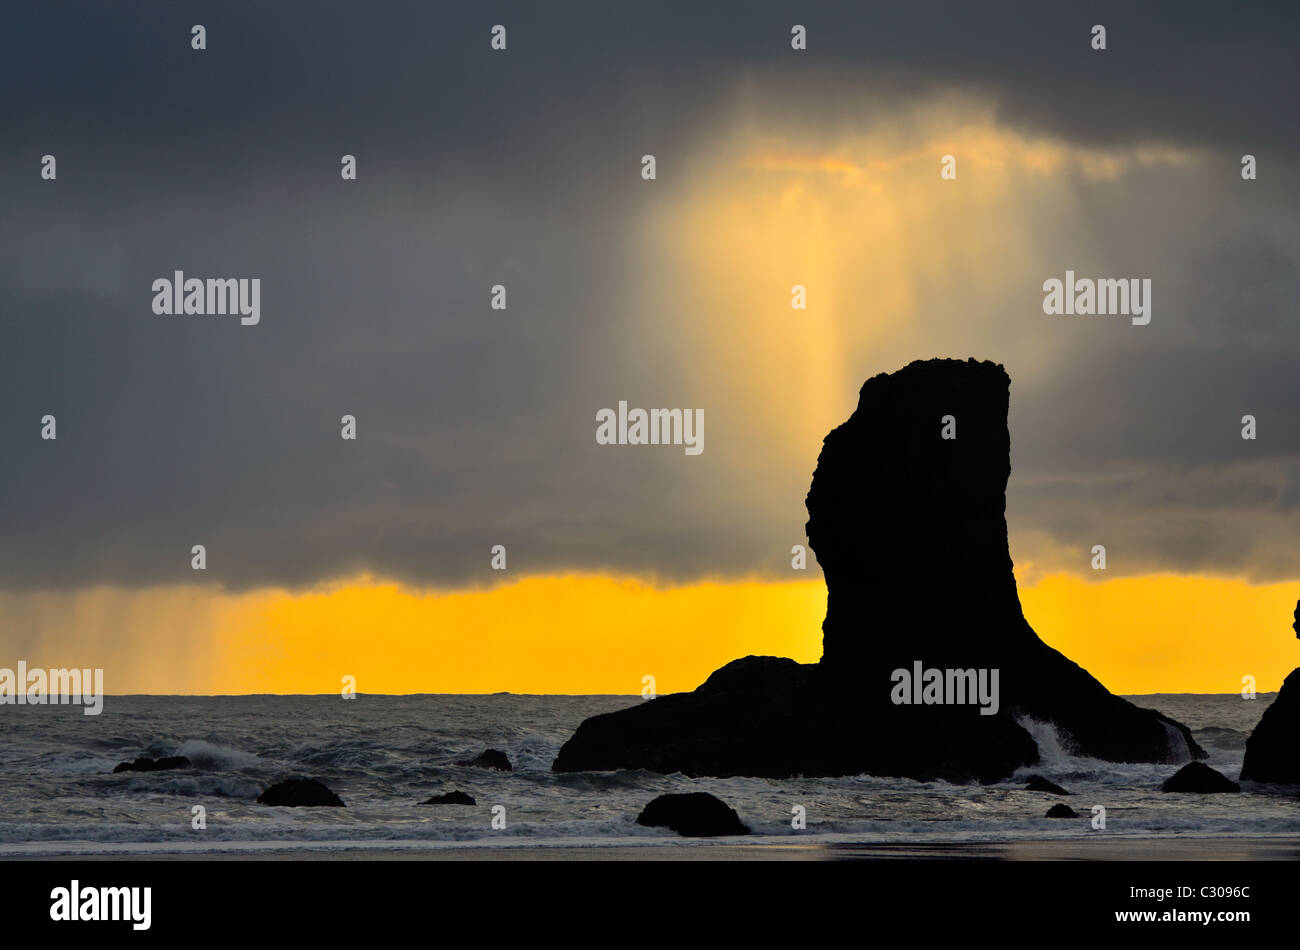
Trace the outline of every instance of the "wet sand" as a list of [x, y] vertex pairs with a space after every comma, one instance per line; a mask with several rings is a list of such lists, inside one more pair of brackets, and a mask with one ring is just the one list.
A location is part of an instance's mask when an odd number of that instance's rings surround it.
[[561, 842], [464, 843], [450, 846], [398, 841], [387, 847], [364, 842], [317, 847], [275, 843], [162, 848], [149, 844], [93, 845], [80, 852], [74, 843], [62, 842], [48, 850], [30, 844], [19, 851], [0, 851], [0, 860], [126, 860], [412, 861], [861, 861], [924, 860], [965, 861], [1300, 861], [1300, 837], [1221, 837], [1135, 838], [1098, 836], [1094, 838], [1001, 842], [922, 842], [914, 843], [792, 842], [787, 839], [739, 844], [732, 839], [572, 845]]

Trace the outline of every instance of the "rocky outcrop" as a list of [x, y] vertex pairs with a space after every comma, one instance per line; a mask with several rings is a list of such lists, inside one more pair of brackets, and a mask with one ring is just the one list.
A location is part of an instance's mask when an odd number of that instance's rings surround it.
[[469, 795], [458, 790], [455, 790], [451, 792], [434, 796], [420, 803], [422, 805], [466, 805], [471, 806], [476, 805], [476, 799]]
[[1186, 765], [1162, 784], [1161, 791], [1168, 793], [1231, 793], [1240, 791], [1240, 785], [1231, 781], [1218, 771], [1200, 762], [1194, 762]]
[[[1266, 710], [1247, 741], [1246, 750], [1240, 777], [1244, 781], [1300, 785], [1300, 667], [1287, 676], [1277, 696]], [[1293, 628], [1300, 639], [1300, 601], [1295, 610]]]
[[1062, 803], [1058, 803], [1050, 808], [1045, 815], [1046, 818], [1077, 818], [1081, 816], [1068, 806]]
[[698, 792], [692, 793], [662, 795], [651, 801], [638, 816], [637, 821], [641, 825], [653, 827], [668, 827], [683, 836], [696, 837], [706, 837], [750, 834], [750, 829], [741, 822], [735, 810], [711, 794]]
[[827, 436], [807, 500], [809, 539], [827, 580], [828, 608], [823, 628], [823, 666], [835, 678], [851, 683], [870, 670], [877, 677], [920, 659], [933, 668], [1000, 668], [1001, 702], [1019, 715], [1051, 722], [1081, 754], [1113, 761], [1184, 761], [1200, 751], [1185, 726], [1110, 694], [1095, 678], [1039, 639], [1022, 614], [1010, 555], [1005, 517], [1005, 490], [1010, 472], [1010, 438], [1007, 426], [1010, 380], [1003, 367], [987, 362], [934, 360], [914, 363], [895, 374], [877, 376], [863, 385], [858, 406], [849, 420]]
[[500, 750], [488, 749], [475, 758], [456, 762], [456, 766], [480, 768], [503, 771], [513, 771], [512, 766], [506, 754]]
[[156, 760], [148, 757], [137, 757], [133, 762], [122, 762], [113, 769], [113, 773], [130, 772], [147, 772], [178, 769], [192, 767], [189, 759], [183, 756], [160, 757]]
[[[812, 666], [772, 657], [749, 657], [726, 665], [692, 693], [664, 696], [621, 711], [587, 719], [561, 750], [553, 766], [557, 771], [636, 769], [703, 775], [789, 776], [870, 773], [928, 779], [996, 781], [1037, 760], [1037, 746], [1020, 721], [1027, 718], [1053, 723], [1065, 743], [1081, 754], [1113, 761], [1183, 762], [1204, 755], [1184, 725], [1110, 694], [1095, 678], [1039, 639], [1022, 614], [1010, 558], [1005, 517], [1005, 489], [1009, 473], [1009, 379], [1001, 365], [933, 359], [867, 380], [851, 418], [826, 436], [807, 499], [807, 536], [826, 577], [828, 597], [821, 662]], [[991, 702], [971, 702], [980, 671], [986, 674]], [[925, 682], [902, 684], [895, 671]], [[971, 671], [969, 679], [945, 671]]]
[[1060, 786], [1038, 775], [1032, 775], [1027, 782], [1025, 790], [1039, 792], [1044, 792], [1059, 795], [1070, 795], [1071, 793]]
[[345, 807], [344, 802], [333, 791], [317, 780], [299, 777], [293, 777], [268, 787], [257, 799], [258, 803], [273, 806], [304, 807]]
[[940, 706], [894, 706], [885, 700], [828, 691], [824, 671], [817, 665], [802, 665], [786, 658], [750, 656], [725, 665], [692, 693], [661, 696], [631, 708], [587, 719], [561, 749], [552, 767], [557, 771], [636, 769], [700, 776], [750, 775], [769, 777], [871, 773], [953, 781], [995, 781], [1036, 760], [1036, 747], [1031, 737], [1005, 713], [983, 718], [974, 710]]

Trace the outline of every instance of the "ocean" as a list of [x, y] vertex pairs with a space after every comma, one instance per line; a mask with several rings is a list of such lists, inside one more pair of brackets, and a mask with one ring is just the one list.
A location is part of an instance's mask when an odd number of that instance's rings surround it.
[[[1166, 795], [1158, 787], [1177, 766], [1109, 763], [1072, 755], [1049, 725], [1029, 723], [1044, 760], [1003, 783], [985, 786], [867, 776], [791, 779], [703, 778], [636, 772], [554, 774], [549, 768], [559, 748], [584, 718], [644, 701], [630, 696], [443, 695], [359, 696], [353, 701], [331, 696], [109, 696], [101, 716], [84, 716], [80, 706], [5, 706], [0, 754], [0, 856], [254, 854], [261, 850], [313, 853], [555, 847], [702, 847], [707, 843], [636, 825], [636, 815], [656, 794], [708, 790], [733, 806], [755, 834], [726, 841], [741, 848], [773, 843], [899, 845], [1017, 842], [1108, 836], [1150, 841], [1155, 858], [1162, 840], [1208, 837], [1293, 838], [1300, 834], [1300, 803], [1293, 790], [1244, 787], [1244, 795]], [[1275, 694], [1247, 701], [1236, 695], [1179, 695], [1128, 697], [1186, 723], [1209, 754], [1208, 764], [1236, 780], [1247, 736]], [[347, 808], [277, 808], [254, 801], [266, 786], [291, 774], [318, 778], [343, 798]], [[178, 771], [112, 774], [115, 764], [142, 756], [184, 755], [194, 767]], [[487, 748], [504, 750], [514, 765], [513, 773], [455, 766]], [[1037, 772], [1073, 792], [1067, 799], [1022, 790], [1025, 777]], [[476, 797], [476, 806], [424, 806], [419, 801], [455, 789]], [[1046, 808], [1063, 799], [1083, 818], [1046, 820]], [[1105, 808], [1105, 830], [1090, 827], [1094, 805]], [[806, 830], [791, 827], [796, 805], [806, 811]], [[194, 806], [203, 806], [206, 828], [193, 828]]]

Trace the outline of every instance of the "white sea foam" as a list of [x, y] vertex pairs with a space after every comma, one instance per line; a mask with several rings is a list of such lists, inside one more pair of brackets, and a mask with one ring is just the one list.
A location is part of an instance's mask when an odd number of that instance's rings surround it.
[[257, 755], [237, 749], [223, 746], [199, 739], [189, 739], [182, 743], [173, 754], [188, 758], [195, 767], [210, 770], [224, 770], [250, 768], [263, 763]]

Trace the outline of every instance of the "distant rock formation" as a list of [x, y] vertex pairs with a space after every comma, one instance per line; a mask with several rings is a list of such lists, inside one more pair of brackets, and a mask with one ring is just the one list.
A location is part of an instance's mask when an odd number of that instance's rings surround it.
[[[1246, 743], [1246, 750], [1240, 777], [1244, 781], [1300, 785], [1300, 667], [1287, 676], [1276, 698], [1264, 713]], [[1300, 639], [1300, 602], [1296, 604], [1293, 627]]]
[[1192, 762], [1182, 768], [1162, 784], [1160, 791], [1170, 793], [1178, 792], [1189, 793], [1225, 793], [1240, 792], [1240, 786], [1228, 779], [1220, 772], [1200, 762]]
[[137, 757], [133, 762], [122, 762], [113, 769], [113, 773], [130, 772], [148, 772], [192, 767], [189, 759], [183, 756], [160, 757], [156, 760], [148, 757]]
[[456, 761], [456, 766], [471, 767], [504, 771], [513, 771], [512, 766], [506, 754], [500, 750], [488, 749], [473, 759]]
[[422, 805], [465, 805], [472, 806], [476, 805], [476, 798], [458, 790], [455, 790], [448, 793], [434, 796], [420, 803]]
[[747, 835], [751, 830], [741, 822], [736, 811], [709, 793], [697, 792], [691, 793], [661, 795], [650, 802], [636, 819], [640, 825], [655, 827], [668, 827], [683, 836], [696, 837], [708, 837], [728, 835]]
[[293, 777], [272, 785], [257, 798], [258, 803], [273, 806], [304, 807], [345, 807], [344, 802], [324, 784], [316, 780], [300, 777]]
[[[826, 436], [807, 499], [809, 541], [825, 574], [828, 596], [821, 663], [809, 666], [774, 657], [748, 657], [721, 668], [692, 693], [663, 696], [628, 709], [587, 719], [561, 750], [552, 767], [558, 771], [645, 769], [667, 773], [764, 776], [872, 774], [991, 783], [1038, 759], [1037, 744], [1018, 721], [1024, 717], [1052, 723], [1067, 744], [1081, 754], [1113, 761], [1184, 762], [1204, 755], [1186, 726], [1113, 695], [1085, 671], [1040, 641], [1022, 614], [1010, 558], [1005, 517], [1005, 489], [1010, 470], [1007, 419], [1010, 380], [1002, 366], [987, 362], [931, 359], [867, 380], [851, 418]], [[920, 688], [896, 690], [893, 672], [998, 671], [996, 701], [984, 708], [969, 702], [895, 704], [894, 698], [921, 698]]]
[[1081, 816], [1066, 804], [1059, 803], [1050, 807], [1045, 816], [1047, 818], [1067, 818], [1077, 818]]
[[1071, 795], [1069, 791], [1039, 775], [1033, 775], [1028, 779], [1025, 790], [1029, 791], [1042, 792], [1059, 795]]

